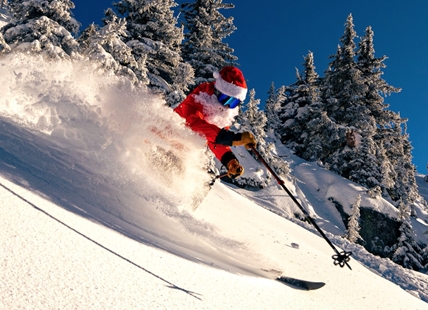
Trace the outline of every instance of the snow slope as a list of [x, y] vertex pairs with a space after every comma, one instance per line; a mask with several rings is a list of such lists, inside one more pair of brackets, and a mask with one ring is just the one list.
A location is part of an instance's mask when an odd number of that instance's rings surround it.
[[[98, 71], [85, 62], [59, 62], [47, 64], [41, 58], [20, 55], [0, 60], [2, 93], [0, 100], [0, 230], [0, 258], [1, 264], [0, 309], [285, 309], [425, 309], [428, 301], [428, 276], [403, 269], [387, 260], [374, 257], [360, 247], [349, 244], [341, 238], [327, 233], [336, 245], [354, 252], [350, 270], [333, 265], [331, 248], [308, 225], [287, 219], [295, 208], [285, 194], [274, 184], [262, 191], [250, 192], [217, 182], [209, 192], [204, 184], [208, 181], [204, 168], [204, 141], [184, 127], [180, 118], [147, 91], [136, 90], [125, 81]], [[350, 184], [326, 172], [290, 156], [290, 161], [297, 180], [285, 182], [300, 198], [326, 231], [343, 230], [328, 209], [317, 209], [315, 201], [341, 184], [341, 200], [349, 196]], [[271, 280], [280, 273], [295, 277], [326, 282], [326, 286], [318, 291], [302, 291]], [[322, 180], [331, 185], [319, 190], [311, 180]]]
[[[196, 217], [208, 219], [219, 226], [214, 227], [223, 235], [236, 237], [235, 243], [241, 243], [241, 247], [234, 246], [235, 251], [254, 251], [251, 258], [255, 262], [260, 261], [260, 257], [269, 256], [272, 261], [279, 260], [289, 274], [319, 280], [326, 280], [327, 285], [320, 290], [310, 292], [298, 290], [264, 278], [237, 274], [191, 261], [126, 237], [110, 228], [87, 220], [56, 205], [27, 190], [3, 179], [1, 188], [2, 230], [7, 232], [1, 239], [2, 253], [8, 254], [2, 260], [3, 271], [0, 308], [5, 309], [31, 308], [36, 309], [269, 309], [426, 309], [426, 303], [410, 295], [394, 284], [376, 275], [355, 261], [350, 261], [354, 270], [339, 269], [330, 263], [329, 252], [319, 238], [311, 233], [233, 194], [221, 184], [217, 184], [197, 211]], [[298, 240], [300, 249], [293, 249], [289, 242]], [[222, 203], [226, 198], [234, 207]]]

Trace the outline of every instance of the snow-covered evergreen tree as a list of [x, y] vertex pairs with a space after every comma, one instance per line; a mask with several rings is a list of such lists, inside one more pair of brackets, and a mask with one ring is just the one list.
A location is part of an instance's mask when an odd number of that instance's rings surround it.
[[310, 113], [314, 117], [308, 122], [307, 127], [308, 136], [305, 141], [304, 146], [299, 152], [299, 156], [309, 161], [316, 161], [323, 166], [329, 168], [329, 166], [325, 160], [331, 153], [329, 147], [330, 145], [332, 149], [337, 148], [338, 143], [339, 143], [342, 130], [336, 123], [331, 120], [325, 111], [323, 111], [320, 104], [313, 104], [310, 108]]
[[293, 150], [295, 154], [309, 161], [319, 161], [320, 163], [328, 157], [331, 151], [339, 142], [340, 127], [332, 121], [326, 112], [320, 97], [320, 82], [323, 81], [319, 77], [315, 70], [313, 53], [309, 52], [305, 58], [304, 69], [304, 76], [297, 75], [297, 82], [289, 86], [283, 86], [278, 93], [286, 93], [282, 100], [282, 108], [277, 108], [276, 111], [279, 124], [277, 127], [277, 131], [281, 137], [281, 141]]
[[258, 143], [265, 144], [264, 141], [266, 137], [265, 127], [267, 122], [266, 116], [263, 112], [259, 110], [260, 100], [255, 98], [255, 90], [251, 89], [249, 93], [249, 101], [246, 105], [245, 111], [240, 114], [237, 121], [241, 124], [240, 131], [251, 131]]
[[283, 105], [286, 99], [285, 86], [281, 87], [277, 90], [276, 90], [273, 82], [272, 81], [268, 96], [265, 106], [265, 112], [267, 120], [266, 128], [268, 132], [273, 132], [276, 134], [279, 127], [281, 123], [279, 117], [281, 113], [282, 109], [282, 105]]
[[349, 241], [353, 243], [355, 243], [362, 238], [359, 233], [360, 229], [360, 223], [359, 225], [360, 217], [360, 213], [361, 195], [358, 195], [355, 203], [352, 205], [351, 212], [348, 223], [348, 227], [346, 236]]
[[415, 233], [411, 227], [410, 218], [411, 211], [409, 206], [402, 201], [400, 201], [399, 205], [398, 214], [398, 218], [401, 224], [399, 229], [401, 233], [397, 243], [393, 248], [392, 260], [406, 268], [415, 270], [419, 270], [423, 268], [422, 261], [423, 263], [422, 251], [420, 247], [415, 240]]
[[419, 197], [415, 175], [416, 170], [412, 162], [411, 149], [412, 149], [406, 129], [406, 119], [401, 119], [398, 114], [398, 119], [392, 121], [392, 127], [382, 132], [383, 142], [385, 144], [386, 154], [394, 169], [396, 177], [395, 177], [393, 186], [387, 189], [388, 192], [393, 201], [403, 200], [407, 204], [413, 204]]
[[112, 16], [104, 27], [97, 30], [94, 25], [90, 25], [82, 34], [79, 39], [83, 54], [92, 60], [98, 62], [104, 69], [111, 70], [117, 75], [128, 77], [135, 85], [143, 85], [148, 84], [147, 74], [145, 64], [145, 57], [140, 57], [137, 61], [135, 58], [130, 47], [123, 42], [121, 38], [126, 36], [126, 20]]
[[346, 22], [344, 34], [340, 39], [341, 45], [338, 47], [337, 52], [333, 57], [333, 59], [329, 66], [329, 70], [325, 74], [322, 90], [322, 100], [329, 117], [338, 124], [348, 127], [352, 126], [358, 118], [360, 114], [356, 114], [360, 105], [360, 100], [364, 95], [365, 91], [365, 87], [361, 82], [361, 73], [358, 69], [355, 60], [355, 50], [356, 46], [355, 42], [356, 34], [354, 27], [352, 15], [349, 15]]
[[[350, 172], [356, 169], [363, 170], [369, 170], [365, 167], [361, 167], [366, 163], [361, 158], [361, 150], [357, 148], [346, 139], [348, 133], [361, 135], [363, 133], [369, 136], [365, 141], [370, 142], [370, 135], [374, 134], [375, 127], [369, 130], [368, 125], [375, 126], [375, 122], [369, 121], [362, 99], [365, 95], [367, 88], [362, 77], [362, 73], [359, 69], [355, 60], [356, 52], [355, 53], [356, 46], [355, 42], [356, 34], [354, 27], [352, 15], [349, 15], [345, 24], [345, 30], [343, 35], [340, 40], [341, 44], [338, 48], [336, 54], [331, 62], [323, 80], [321, 97], [324, 104], [323, 108], [327, 113], [328, 117], [339, 127], [338, 139], [330, 149], [330, 154], [323, 161], [329, 165], [331, 170], [347, 178], [350, 178]], [[374, 151], [368, 146], [365, 151]], [[372, 156], [365, 156], [367, 160], [373, 158]], [[374, 164], [367, 163], [371, 166]]]
[[385, 56], [378, 58], [374, 56], [373, 32], [371, 27], [367, 27], [365, 35], [361, 39], [357, 52], [359, 70], [363, 73], [363, 82], [367, 87], [366, 93], [362, 100], [366, 109], [365, 114], [374, 118], [374, 124], [368, 126], [361, 122], [367, 132], [374, 141], [376, 145], [376, 152], [377, 164], [380, 168], [376, 174], [373, 169], [371, 177], [377, 180], [384, 194], [393, 187], [397, 175], [389, 157], [386, 152], [385, 143], [385, 132], [389, 132], [394, 119], [400, 119], [399, 115], [387, 109], [388, 105], [384, 103], [384, 97], [400, 90], [387, 84], [382, 78], [382, 69], [386, 67], [384, 61], [388, 58]]
[[302, 87], [299, 87], [305, 84], [296, 68], [297, 82], [289, 86], [282, 86], [282, 89], [278, 89], [282, 93], [286, 94], [285, 99], [281, 104], [281, 109], [276, 109], [277, 117], [280, 120], [276, 130], [277, 135], [280, 136], [281, 141], [289, 147], [294, 150], [301, 140], [302, 136], [302, 129], [300, 125], [300, 117], [303, 115], [298, 111], [307, 108], [307, 103], [301, 95]]
[[41, 52], [51, 58], [66, 58], [79, 56], [79, 45], [72, 35], [77, 33], [80, 25], [72, 16], [71, 10], [75, 7], [73, 2], [69, 0], [47, 0], [43, 1], [37, 0], [10, 0], [9, 4], [11, 11], [15, 17], [15, 21], [5, 26], [2, 31], [5, 42], [14, 50], [29, 51], [35, 53]]
[[[406, 135], [396, 131], [405, 125], [405, 121], [398, 114], [388, 110], [383, 97], [399, 90], [387, 84], [382, 78], [385, 56], [378, 58], [374, 57], [373, 32], [369, 26], [356, 51], [354, 23], [351, 15], [348, 15], [344, 33], [340, 40], [341, 44], [334, 55], [324, 78], [318, 79], [313, 64], [313, 55], [309, 54], [305, 60], [305, 74], [303, 78], [299, 75], [296, 83], [288, 87], [285, 103], [281, 108], [275, 107], [275, 113], [271, 112], [272, 103], [276, 102], [276, 95], [271, 89], [266, 108], [267, 113], [279, 115], [279, 124], [273, 127], [282, 136], [282, 142], [294, 150], [297, 155], [307, 160], [318, 161], [333, 171], [349, 179], [365, 186], [371, 191], [382, 192], [385, 196], [389, 193], [394, 200], [410, 195], [409, 204], [417, 198], [410, 152], [410, 145]], [[399, 177], [398, 170], [404, 168]], [[319, 89], [317, 81], [322, 81]]]
[[382, 177], [381, 178], [380, 186], [383, 198], [384, 197], [389, 197], [388, 189], [392, 188], [394, 185], [396, 177], [396, 173], [393, 166], [391, 162], [388, 158], [386, 154], [386, 151], [383, 145], [384, 144], [379, 144], [376, 157], [378, 161], [380, 164], [380, 172]]
[[71, 9], [75, 8], [74, 3], [70, 0], [46, 0], [42, 1], [38, 0], [9, 0], [9, 6], [16, 19], [23, 21], [25, 20], [36, 19], [45, 16], [61, 25], [68, 31], [74, 34], [78, 32], [80, 25], [72, 16]]
[[312, 119], [319, 117], [319, 115], [313, 115], [318, 111], [318, 106], [320, 101], [319, 94], [319, 77], [315, 70], [313, 53], [309, 52], [305, 58], [304, 67], [304, 75], [297, 74], [297, 80], [294, 84], [287, 88], [287, 99], [284, 106], [281, 111], [279, 116], [281, 124], [277, 130], [281, 137], [282, 142], [295, 151], [296, 155], [301, 156], [306, 150], [306, 146], [310, 143], [307, 139], [311, 139], [311, 133], [307, 131], [310, 129], [307, 125]]
[[99, 26], [92, 23], [86, 29], [82, 31], [79, 37], [77, 37], [77, 40], [82, 50], [84, 50], [88, 48], [91, 42], [92, 37], [96, 35], [97, 35], [97, 31], [99, 30]]
[[146, 68], [151, 88], [164, 94], [168, 104], [173, 105], [180, 102], [184, 99], [189, 86], [193, 83], [194, 72], [191, 66], [183, 61], [181, 54], [181, 44], [184, 38], [183, 29], [177, 27], [177, 20], [172, 9], [178, 5], [172, 0], [160, 0], [156, 1], [146, 0], [121, 0], [114, 4], [117, 10], [127, 20], [127, 36], [122, 38], [127, 45], [131, 48], [134, 56], [138, 62], [141, 58], [145, 59]]
[[339, 159], [343, 161], [338, 165], [341, 167], [341, 174], [351, 180], [366, 187], [370, 190], [380, 187], [383, 178], [382, 173], [381, 164], [378, 160], [377, 155], [377, 147], [373, 138], [373, 132], [366, 130], [368, 131], [362, 131], [361, 137], [361, 141], [357, 147], [352, 147], [346, 146], [341, 155]]
[[[236, 120], [237, 125], [238, 124], [240, 132], [247, 131], [251, 132], [254, 136], [257, 142], [256, 148], [261, 154], [266, 155], [266, 147], [267, 147], [265, 139], [266, 137], [265, 127], [267, 122], [267, 119], [264, 112], [259, 110], [260, 100], [255, 98], [255, 90], [251, 89], [249, 93], [249, 100], [245, 107], [245, 111], [241, 110]], [[268, 179], [258, 176], [262, 174], [266, 176], [266, 172], [261, 173], [257, 173], [251, 177], [244, 176], [234, 181], [236, 183], [242, 186], [249, 185], [253, 187], [257, 187], [261, 188], [266, 187], [268, 183]]]
[[[245, 111], [240, 113], [237, 120], [240, 125], [240, 131], [247, 131], [252, 132], [257, 142], [256, 148], [259, 153], [274, 170], [278, 175], [287, 176], [289, 172], [289, 164], [277, 156], [275, 144], [271, 142], [267, 143], [265, 139], [267, 136], [265, 129], [268, 120], [264, 112], [259, 110], [260, 100], [255, 98], [255, 90], [251, 89], [249, 94], [250, 98], [249, 102], [247, 103]], [[269, 177], [265, 179], [250, 179], [243, 177], [235, 181], [240, 184], [246, 184], [259, 187], [265, 187], [268, 183], [271, 175], [267, 174], [267, 170], [263, 168], [266, 171], [263, 173]]]
[[358, 49], [356, 53], [358, 60], [357, 64], [359, 69], [363, 74], [364, 79], [363, 83], [368, 87], [364, 97], [362, 98], [368, 113], [374, 117], [378, 126], [384, 126], [389, 125], [391, 119], [394, 113], [387, 108], [389, 107], [384, 101], [384, 96], [387, 96], [393, 93], [397, 93], [401, 91], [401, 89], [388, 85], [385, 80], [381, 79], [383, 74], [382, 69], [386, 67], [384, 61], [388, 58], [385, 56], [378, 58], [374, 56], [375, 53], [373, 40], [374, 32], [370, 26], [366, 28], [365, 36], [362, 37], [358, 45]]
[[182, 53], [184, 60], [190, 64], [195, 72], [195, 84], [213, 80], [213, 73], [228, 65], [236, 65], [237, 57], [232, 54], [234, 50], [226, 43], [222, 41], [237, 29], [233, 24], [233, 17], [226, 18], [219, 11], [223, 9], [230, 9], [234, 8], [234, 4], [222, 3], [222, 0], [196, 0], [196, 1], [182, 4], [181, 9], [186, 31], [185, 36], [185, 40], [182, 46]]
[[255, 91], [253, 88], [250, 92], [250, 100], [247, 105], [247, 108], [240, 117], [241, 121], [241, 131], [249, 131], [253, 133], [257, 142], [257, 150], [260, 154], [275, 171], [280, 175], [286, 176], [289, 172], [289, 164], [277, 156], [275, 144], [271, 142], [267, 143], [266, 141], [267, 135], [265, 128], [268, 120], [264, 112], [259, 109], [260, 99], [255, 99]]

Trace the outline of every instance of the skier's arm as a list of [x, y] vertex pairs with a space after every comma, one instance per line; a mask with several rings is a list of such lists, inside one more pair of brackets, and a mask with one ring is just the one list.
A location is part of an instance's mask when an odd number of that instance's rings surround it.
[[194, 111], [197, 113], [191, 114], [187, 117], [186, 118], [186, 122], [189, 127], [194, 131], [199, 133], [204, 136], [209, 143], [215, 143], [218, 135], [221, 131], [221, 129], [215, 125], [209, 123], [205, 120], [200, 112]]
[[[218, 138], [220, 132], [224, 132], [225, 131], [216, 126], [207, 122], [204, 117], [198, 106], [186, 101], [191, 97], [189, 97], [173, 111], [176, 112], [186, 120], [186, 124], [194, 131], [202, 135], [206, 138], [208, 146], [214, 154], [223, 164], [227, 164], [229, 160], [234, 158], [233, 154], [230, 149], [229, 145], [233, 145], [225, 141], [223, 133], [220, 137], [219, 141], [217, 141], [217, 136]], [[227, 157], [223, 155], [228, 154]]]
[[195, 115], [193, 115], [186, 119], [188, 126], [205, 137], [207, 141], [208, 146], [217, 158], [226, 166], [229, 161], [236, 158], [229, 147], [233, 144], [232, 143], [234, 133], [229, 131], [225, 129], [221, 129], [218, 127], [205, 121], [204, 119]]
[[248, 149], [250, 149], [252, 145], [254, 147], [256, 144], [256, 140], [251, 132], [235, 133], [227, 130], [223, 128], [219, 133], [216, 138], [216, 143], [233, 146], [244, 146]]

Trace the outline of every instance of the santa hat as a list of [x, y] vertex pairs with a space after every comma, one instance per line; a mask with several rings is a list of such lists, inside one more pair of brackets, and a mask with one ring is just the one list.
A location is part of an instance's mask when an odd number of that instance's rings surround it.
[[215, 84], [216, 89], [220, 91], [220, 92], [229, 96], [237, 98], [244, 101], [247, 93], [247, 86], [243, 74], [241, 70], [235, 67], [231, 66], [226, 66], [218, 72], [217, 71], [213, 73], [214, 78], [216, 79]]

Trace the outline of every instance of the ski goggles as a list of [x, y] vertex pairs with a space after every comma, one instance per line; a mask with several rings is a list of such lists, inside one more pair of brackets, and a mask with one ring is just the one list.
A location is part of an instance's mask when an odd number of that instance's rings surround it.
[[239, 99], [222, 93], [217, 90], [216, 89], [215, 93], [219, 102], [224, 106], [228, 106], [230, 109], [234, 109], [235, 108], [240, 104], [243, 102]]

